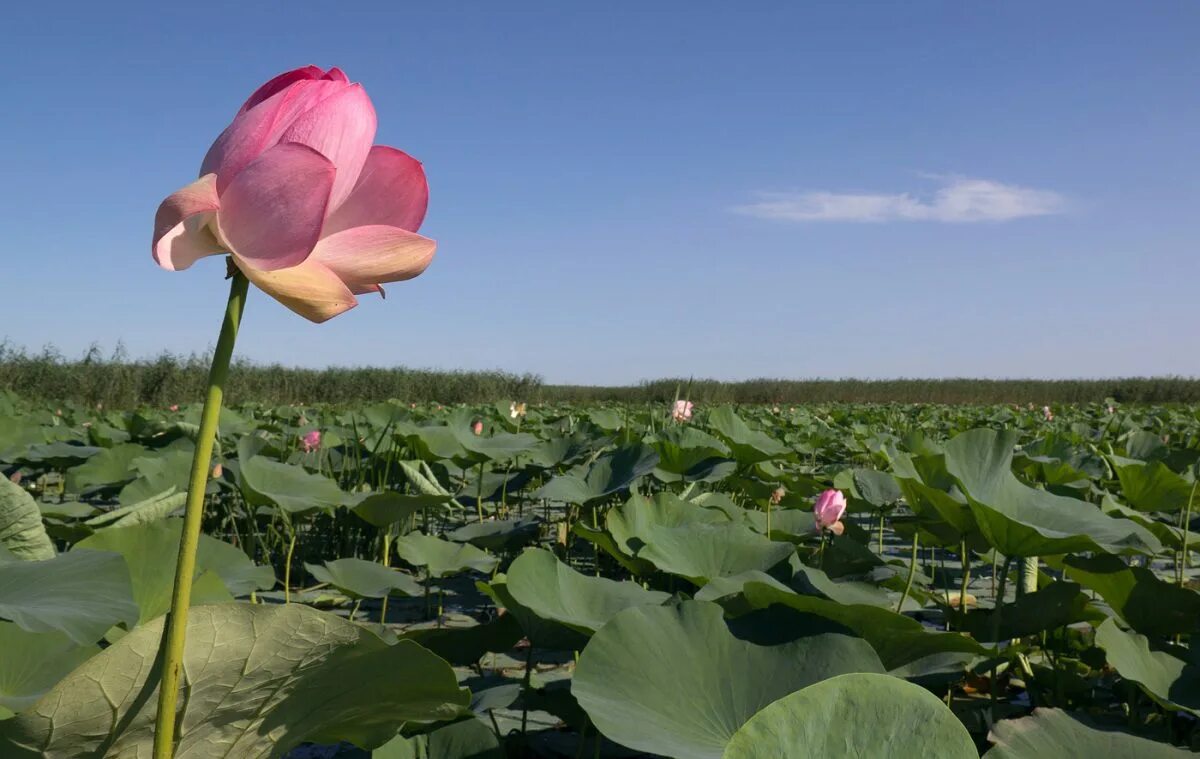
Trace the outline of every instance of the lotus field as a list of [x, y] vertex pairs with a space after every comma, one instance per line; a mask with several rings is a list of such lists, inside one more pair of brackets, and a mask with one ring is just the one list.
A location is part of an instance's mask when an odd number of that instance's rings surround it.
[[[233, 405], [222, 410], [202, 515], [174, 732], [177, 757], [676, 757], [680, 759], [786, 757], [1170, 757], [1199, 746], [1200, 680], [1190, 643], [1200, 618], [1190, 551], [1200, 448], [1200, 416], [1195, 408], [868, 406], [538, 405], [437, 406], [396, 401], [362, 407]], [[6, 393], [0, 406], [0, 757], [148, 757], [155, 732], [164, 632], [201, 409], [198, 405], [124, 410], [32, 403]]]

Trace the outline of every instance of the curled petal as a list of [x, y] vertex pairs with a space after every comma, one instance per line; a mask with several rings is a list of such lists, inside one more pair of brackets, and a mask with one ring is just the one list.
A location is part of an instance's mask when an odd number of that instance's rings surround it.
[[347, 89], [347, 85], [338, 81], [300, 79], [239, 114], [211, 146], [202, 163], [201, 174], [214, 173], [218, 175], [217, 192], [223, 195], [226, 188], [245, 167], [267, 150], [283, 140], [282, 135], [299, 117], [325, 100]]
[[347, 75], [338, 67], [333, 67], [320, 78], [333, 81], [339, 81], [345, 83], [349, 82]]
[[247, 266], [235, 258], [239, 267], [253, 284], [294, 312], [313, 322], [321, 323], [354, 307], [357, 303], [356, 298], [338, 276], [323, 263], [310, 259], [296, 266], [275, 271], [263, 271]]
[[843, 522], [839, 520], [835, 522], [829, 526], [829, 530], [836, 536], [840, 536], [844, 533], [845, 527]]
[[388, 225], [415, 232], [419, 229], [427, 209], [429, 193], [427, 181], [421, 163], [402, 151], [388, 146], [375, 145], [371, 149], [356, 184], [347, 199], [331, 213], [325, 228], [326, 235], [347, 229], [367, 225]]
[[221, 209], [216, 216], [220, 235], [240, 261], [260, 270], [276, 270], [295, 266], [307, 258], [319, 239], [336, 170], [330, 161], [312, 148], [286, 142], [269, 149], [243, 170], [220, 196]]
[[321, 238], [310, 259], [326, 265], [356, 292], [376, 291], [375, 284], [406, 280], [418, 276], [428, 267], [437, 248], [433, 240], [400, 228], [382, 225], [369, 225], [346, 230]]
[[361, 84], [347, 85], [340, 81], [330, 81], [341, 90], [301, 113], [280, 135], [280, 142], [291, 142], [307, 145], [328, 158], [337, 169], [330, 200], [330, 209], [336, 209], [348, 197], [358, 179], [369, 154], [376, 131], [377, 121], [373, 106]]
[[301, 81], [329, 78], [321, 68], [310, 65], [280, 74], [259, 87], [246, 101], [238, 112], [240, 114], [245, 112], [295, 83]]
[[216, 175], [208, 174], [169, 196], [162, 203], [156, 212], [152, 249], [153, 257], [162, 268], [174, 271], [186, 269], [201, 257], [223, 252], [221, 247], [208, 229], [208, 224], [220, 205], [216, 189]]

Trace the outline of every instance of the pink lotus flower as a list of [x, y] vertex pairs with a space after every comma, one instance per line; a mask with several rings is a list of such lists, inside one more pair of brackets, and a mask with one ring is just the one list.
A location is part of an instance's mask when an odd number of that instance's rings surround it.
[[1054, 416], [1050, 407], [1048, 406], [1043, 406], [1042, 412], [1045, 420], [1048, 422], [1053, 420]]
[[677, 422], [687, 422], [692, 418], [694, 407], [692, 402], [685, 400], [676, 400], [673, 405], [672, 410], [672, 418]]
[[369, 96], [337, 67], [326, 71], [310, 66], [281, 74], [256, 89], [209, 150], [202, 163], [199, 179], [165, 199], [156, 213], [153, 258], [166, 270], [184, 270], [202, 257], [226, 252], [254, 284], [295, 312], [317, 323], [357, 306], [356, 294], [383, 292], [381, 284], [417, 277], [429, 265], [437, 244], [415, 233], [425, 214], [429, 191], [420, 162], [394, 148], [373, 144], [377, 119]]
[[174, 412], [178, 412], [180, 408], [178, 404], [171, 404], [173, 405], [169, 406], [169, 411]]
[[844, 525], [840, 520], [845, 511], [847, 506], [845, 497], [840, 490], [830, 489], [822, 492], [818, 497], [814, 506], [814, 520], [818, 533], [828, 529], [836, 535], [841, 535], [844, 531]]
[[304, 435], [301, 439], [302, 449], [307, 453], [314, 452], [320, 448], [321, 440], [321, 434], [319, 430], [312, 430]]
[[479, 420], [477, 420], [472, 423], [472, 430], [474, 435], [478, 436], [482, 435], [484, 427], [483, 422]]

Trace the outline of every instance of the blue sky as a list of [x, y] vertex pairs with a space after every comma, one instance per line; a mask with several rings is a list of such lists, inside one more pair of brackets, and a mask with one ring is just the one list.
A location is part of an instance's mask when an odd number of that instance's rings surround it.
[[176, 274], [158, 270], [149, 256], [152, 217], [161, 198], [194, 178], [204, 152], [251, 90], [275, 73], [301, 65], [340, 66], [368, 89], [379, 115], [378, 142], [402, 148], [424, 161], [433, 193], [424, 233], [440, 242], [427, 274], [318, 327], [298, 318], [259, 292], [250, 300], [237, 354], [252, 360], [301, 365], [402, 365], [535, 371], [553, 382], [624, 383], [659, 376], [757, 377], [1200, 375], [1196, 291], [1200, 278], [1200, 51], [1200, 4], [1178, 0], [1146, 4], [1096, 2], [640, 3], [418, 3], [29, 3], [6, 11], [0, 38], [3, 161], [0, 337], [36, 349], [51, 342], [69, 356], [122, 340], [133, 355], [206, 350], [214, 341], [227, 287], [218, 257]]

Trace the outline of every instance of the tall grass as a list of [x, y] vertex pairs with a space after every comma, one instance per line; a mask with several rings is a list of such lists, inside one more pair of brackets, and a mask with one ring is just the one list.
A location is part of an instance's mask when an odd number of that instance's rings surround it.
[[[1200, 403], [1200, 379], [1180, 377], [1052, 380], [1026, 379], [986, 379], [788, 380], [763, 378], [731, 383], [716, 380], [660, 379], [622, 387], [547, 385], [538, 375], [488, 371], [443, 371], [427, 369], [360, 367], [310, 369], [239, 362], [232, 367], [226, 395], [230, 402], [299, 403], [362, 403], [393, 398], [416, 402], [466, 403], [514, 399], [567, 402], [669, 402], [681, 391], [700, 402], [803, 404], [831, 402], [977, 404], [1004, 403], [1040, 404], [1102, 402], [1109, 398], [1122, 403]], [[79, 359], [68, 359], [53, 347], [35, 353], [0, 341], [0, 386], [26, 398], [62, 402], [100, 403], [116, 408], [189, 402], [204, 396], [209, 356], [164, 354], [150, 359], [131, 359], [121, 347], [106, 356], [95, 346]]]

